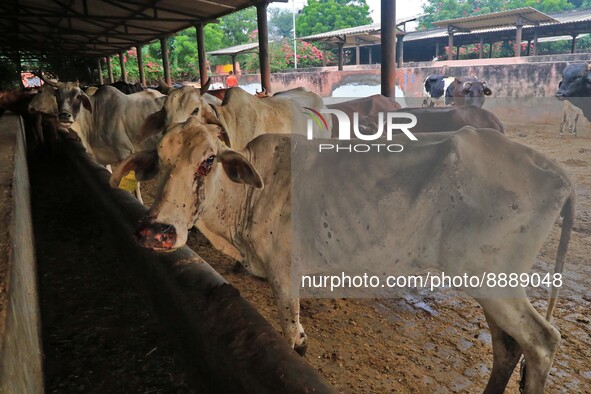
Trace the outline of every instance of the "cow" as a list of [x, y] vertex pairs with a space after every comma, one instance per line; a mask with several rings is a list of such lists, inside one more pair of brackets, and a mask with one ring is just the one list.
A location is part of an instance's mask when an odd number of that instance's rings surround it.
[[559, 84], [559, 87], [555, 95], [559, 100], [567, 100], [580, 109], [587, 120], [591, 121], [591, 106], [590, 102], [591, 98], [591, 64], [578, 63], [568, 65], [562, 72], [562, 79]]
[[[417, 119], [417, 125], [412, 128], [412, 133], [442, 132], [447, 131], [454, 131], [466, 126], [471, 126], [477, 128], [490, 128], [505, 134], [504, 124], [491, 112], [475, 106], [447, 107], [421, 107], [415, 108], [409, 107], [403, 108], [394, 100], [381, 95], [372, 96], [329, 105], [327, 109], [335, 109], [343, 112], [352, 120], [355, 113], [359, 114], [359, 130], [365, 134], [373, 134], [379, 125], [379, 113], [396, 112], [412, 113]], [[332, 138], [337, 138], [339, 130], [335, 115], [333, 115], [333, 121]], [[382, 119], [385, 123], [386, 119], [385, 114]]]
[[[124, 94], [112, 86], [103, 86], [92, 96], [88, 96], [83, 92], [78, 83], [55, 83], [53, 92], [57, 106], [58, 125], [60, 129], [66, 131], [70, 129], [76, 132], [87, 152], [101, 164], [107, 166], [119, 163], [134, 152], [155, 147], [159, 138], [156, 134], [150, 139], [139, 141], [137, 137], [140, 127], [147, 116], [161, 109], [166, 96], [154, 97], [158, 92], [140, 92], [128, 95]], [[138, 183], [135, 189], [138, 200], [142, 201]]]
[[426, 98], [423, 101], [423, 106], [433, 106], [437, 103], [439, 105], [452, 105], [456, 106], [471, 105], [482, 107], [485, 101], [485, 96], [489, 96], [493, 93], [484, 81], [480, 81], [475, 77], [448, 77], [440, 75], [428, 75], [424, 82], [423, 96]]
[[55, 97], [55, 87], [45, 82], [40, 89], [38, 94], [31, 101], [28, 106], [28, 110], [34, 119], [33, 126], [38, 144], [43, 144], [47, 150], [52, 151], [57, 139], [58, 128], [57, 113], [57, 103]]
[[[508, 139], [496, 131], [465, 127], [456, 132], [424, 134], [401, 153], [376, 155], [369, 162], [365, 153], [317, 154], [318, 144], [332, 140], [310, 141], [299, 135], [263, 134], [250, 141], [244, 149], [234, 151], [219, 139], [220, 127], [189, 118], [186, 123], [174, 125], [161, 140], [157, 150], [139, 152], [127, 158], [109, 180], [113, 186], [130, 170], [134, 170], [140, 179], [149, 179], [160, 173], [162, 182], [154, 202], [134, 234], [141, 246], [157, 251], [171, 251], [186, 244], [189, 229], [195, 225], [220, 251], [239, 261], [254, 275], [268, 279], [277, 304], [283, 333], [289, 344], [301, 353], [305, 351], [307, 338], [299, 319], [298, 289], [293, 287], [291, 262], [299, 260], [335, 264], [352, 256], [375, 256], [375, 260], [395, 264], [396, 271], [405, 274], [433, 268], [450, 275], [529, 272], [537, 254], [558, 216], [564, 216], [554, 271], [562, 272], [574, 217], [575, 189], [567, 174], [557, 163], [532, 149]], [[549, 323], [557, 296], [557, 287], [553, 288], [545, 321], [532, 306], [523, 287], [510, 287], [496, 290], [487, 283], [483, 289], [463, 289], [481, 304], [492, 333], [494, 358], [492, 373], [485, 392], [503, 392], [522, 351], [528, 364], [524, 391], [530, 394], [542, 392], [560, 337], [559, 332]], [[308, 207], [297, 217], [291, 217], [293, 197]], [[407, 143], [406, 135], [394, 135], [391, 143]], [[292, 157], [298, 155], [298, 171], [292, 171]], [[384, 234], [373, 234], [368, 229], [383, 226]], [[346, 178], [335, 176], [334, 168], [347, 174]], [[304, 230], [291, 234], [293, 224]], [[331, 256], [338, 256], [337, 261], [326, 261]], [[490, 296], [502, 290], [502, 296]]]
[[[225, 141], [233, 147], [243, 147], [256, 136], [265, 133], [293, 133], [303, 134], [307, 133], [308, 116], [304, 113], [305, 108], [316, 110], [324, 108], [324, 104], [320, 96], [303, 88], [298, 88], [276, 93], [271, 97], [262, 100], [238, 87], [229, 89], [220, 105], [212, 101], [213, 97], [195, 88], [184, 87], [171, 93], [167, 99], [162, 110], [146, 119], [140, 130], [141, 138], [147, 138], [152, 135], [165, 131], [170, 125], [186, 121], [191, 116], [196, 116], [203, 123], [210, 123], [220, 125]], [[325, 125], [312, 124], [313, 134], [318, 137], [330, 137], [331, 122], [330, 118]]]
[[583, 115], [583, 111], [568, 100], [563, 100], [563, 111], [561, 120], [560, 131], [560, 138], [562, 138], [566, 129], [575, 137], [577, 136], [577, 131], [576, 127], [580, 115]]

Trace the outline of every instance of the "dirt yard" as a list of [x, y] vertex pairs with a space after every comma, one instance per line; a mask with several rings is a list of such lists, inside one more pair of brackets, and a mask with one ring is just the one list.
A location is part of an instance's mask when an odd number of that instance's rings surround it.
[[[459, 292], [446, 291], [430, 295], [420, 294], [402, 299], [305, 299], [302, 303], [302, 321], [310, 340], [306, 359], [343, 393], [448, 393], [452, 392], [481, 393], [490, 373], [492, 362], [491, 342], [486, 322], [478, 304]], [[547, 386], [547, 393], [576, 393], [591, 392], [591, 298], [589, 287], [591, 256], [591, 131], [577, 138], [569, 136], [559, 140], [556, 127], [540, 127], [507, 124], [507, 136], [547, 154], [566, 168], [576, 185], [578, 201], [575, 227], [571, 240], [565, 271], [565, 283], [554, 316], [556, 326], [563, 335]], [[203, 236], [193, 232], [188, 244], [241, 291], [242, 295], [256, 306], [272, 325], [279, 330], [277, 312], [267, 283], [244, 272], [234, 273], [234, 262], [214, 250]], [[535, 270], [542, 273], [552, 272], [560, 228], [558, 221], [537, 259]], [[528, 291], [537, 309], [545, 314], [548, 294], [546, 290]], [[154, 187], [152, 181], [143, 188], [146, 205], [152, 202]], [[513, 377], [508, 392], [518, 392], [517, 371]]]

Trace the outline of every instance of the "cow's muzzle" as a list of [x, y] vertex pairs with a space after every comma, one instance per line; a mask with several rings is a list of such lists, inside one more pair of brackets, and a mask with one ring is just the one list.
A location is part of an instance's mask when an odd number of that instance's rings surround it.
[[562, 101], [567, 97], [564, 93], [559, 91], [559, 92], [556, 93], [555, 96], [559, 101]]
[[177, 236], [175, 228], [173, 225], [166, 224], [148, 221], [142, 221], [139, 226], [135, 234], [136, 240], [140, 246], [157, 251], [169, 251], [174, 249], [176, 244]]
[[74, 121], [72, 114], [68, 112], [60, 112], [58, 115], [58, 120], [61, 126], [64, 127], [69, 127]]

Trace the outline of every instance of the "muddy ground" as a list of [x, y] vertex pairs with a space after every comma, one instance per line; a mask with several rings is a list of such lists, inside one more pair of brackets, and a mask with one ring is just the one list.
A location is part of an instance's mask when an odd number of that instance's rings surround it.
[[[478, 304], [459, 292], [447, 291], [443, 293], [410, 296], [403, 299], [303, 299], [302, 304], [302, 321], [310, 341], [306, 359], [343, 393], [445, 393], [456, 392], [481, 393], [489, 376], [492, 363], [491, 341], [486, 322]], [[547, 393], [576, 393], [591, 392], [591, 297], [589, 289], [591, 274], [591, 130], [583, 131], [577, 139], [570, 136], [559, 139], [556, 126], [538, 126], [507, 124], [507, 137], [545, 153], [563, 165], [576, 184], [578, 200], [575, 225], [571, 240], [565, 272], [565, 284], [555, 312], [555, 325], [563, 335], [548, 382]], [[207, 240], [199, 234], [191, 234], [188, 245], [204, 258], [241, 292], [279, 332], [277, 312], [268, 284], [247, 273], [234, 273], [234, 262], [213, 249]], [[560, 228], [558, 220], [537, 259], [534, 270], [541, 273], [552, 272]], [[545, 313], [548, 290], [528, 290], [534, 304], [541, 313]], [[150, 205], [155, 188], [153, 181], [142, 187], [146, 205]], [[508, 392], [518, 392], [517, 371], [511, 381]]]

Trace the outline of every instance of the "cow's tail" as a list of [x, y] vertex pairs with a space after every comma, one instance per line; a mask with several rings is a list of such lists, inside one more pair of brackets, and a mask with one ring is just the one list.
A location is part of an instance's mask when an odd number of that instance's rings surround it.
[[[560, 238], [555, 263], [554, 275], [559, 274], [562, 275], [570, 237], [573, 226], [575, 214], [575, 192], [573, 187], [570, 195], [563, 206], [561, 213], [563, 220]], [[552, 285], [551, 294], [548, 303], [548, 307], [546, 315], [546, 320], [551, 323], [553, 311], [556, 305], [559, 287]], [[553, 277], [553, 283], [554, 281], [554, 276]]]

